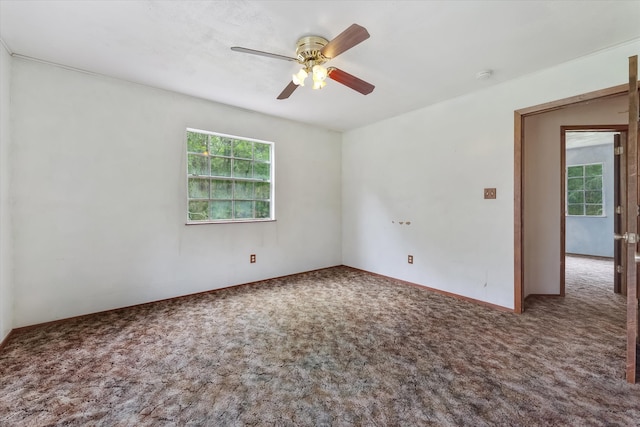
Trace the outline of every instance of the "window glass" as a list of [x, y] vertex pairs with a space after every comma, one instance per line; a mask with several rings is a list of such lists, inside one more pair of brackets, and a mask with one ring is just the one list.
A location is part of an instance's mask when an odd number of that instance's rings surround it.
[[567, 167], [567, 180], [566, 209], [567, 215], [574, 216], [604, 216], [603, 175], [603, 163], [594, 164], [573, 165]]
[[273, 219], [273, 143], [219, 134], [191, 129], [187, 129], [187, 186], [188, 206], [187, 219], [188, 223], [224, 222]]

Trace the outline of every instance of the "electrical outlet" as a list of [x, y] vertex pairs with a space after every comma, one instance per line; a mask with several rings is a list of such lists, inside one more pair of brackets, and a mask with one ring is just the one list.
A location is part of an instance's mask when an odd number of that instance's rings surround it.
[[485, 188], [484, 191], [484, 199], [496, 199], [496, 188]]
[[250, 257], [250, 263], [256, 263], [256, 256], [255, 254], [251, 254]]
[[408, 262], [409, 264], [413, 264], [413, 255], [408, 255]]

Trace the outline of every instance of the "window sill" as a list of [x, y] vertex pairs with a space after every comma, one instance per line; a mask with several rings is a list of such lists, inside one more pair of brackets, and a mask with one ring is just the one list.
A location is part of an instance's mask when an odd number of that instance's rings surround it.
[[230, 221], [226, 220], [222, 221], [210, 221], [188, 222], [184, 224], [187, 226], [199, 225], [222, 224], [235, 224], [242, 223], [240, 224], [253, 223], [259, 223], [276, 222], [276, 219], [250, 219], [246, 220], [236, 220]]

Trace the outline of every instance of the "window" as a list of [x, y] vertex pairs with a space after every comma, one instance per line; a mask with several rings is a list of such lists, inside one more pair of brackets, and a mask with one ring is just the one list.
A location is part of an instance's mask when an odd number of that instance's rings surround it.
[[573, 165], [567, 167], [567, 215], [576, 216], [603, 216], [604, 211], [603, 206], [603, 163], [593, 164]]
[[273, 220], [273, 143], [191, 129], [187, 129], [187, 170], [188, 192], [188, 223], [229, 222]]

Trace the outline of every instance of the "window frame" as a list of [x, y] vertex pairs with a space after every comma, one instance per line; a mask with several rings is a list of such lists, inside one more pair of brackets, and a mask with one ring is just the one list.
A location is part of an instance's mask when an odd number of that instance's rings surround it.
[[[275, 142], [263, 140], [188, 127], [185, 131], [184, 143], [186, 186], [186, 225], [217, 224], [249, 223], [256, 222], [275, 222]], [[225, 180], [232, 182], [232, 188], [236, 182], [246, 182], [261, 183], [268, 182], [270, 187], [269, 208], [269, 218], [239, 218], [196, 220], [192, 220], [190, 217], [189, 203], [193, 201], [202, 201], [209, 202], [212, 200], [210, 192], [208, 198], [191, 198], [189, 185], [190, 179], [197, 177]], [[189, 154], [203, 155], [209, 159], [214, 158], [221, 158], [236, 159], [232, 154], [229, 156], [223, 156], [191, 152], [189, 150], [189, 132], [231, 139], [233, 141], [245, 141], [269, 145], [269, 181], [252, 178], [233, 177], [233, 168], [229, 177], [206, 175], [194, 175], [189, 172]], [[234, 213], [234, 205], [236, 201], [235, 195], [232, 190], [232, 195], [231, 199], [232, 205], [232, 216]], [[255, 198], [255, 191], [252, 202], [263, 200]], [[250, 160], [255, 163], [255, 158]], [[236, 158], [241, 160], [245, 160], [244, 158]]]
[[[591, 163], [579, 163], [570, 165], [566, 165], [565, 176], [565, 217], [584, 218], [602, 218], [606, 217], [605, 192], [604, 182], [605, 168], [605, 162], [593, 162]], [[594, 203], [587, 203], [586, 198], [586, 194], [584, 195], [582, 203], [569, 203], [569, 192], [571, 191], [569, 188], [569, 168], [579, 166], [583, 167], [583, 172], [582, 176], [583, 182], [583, 188], [586, 187], [586, 167], [596, 165], [601, 165], [601, 174], [592, 176], [600, 176], [600, 185], [601, 203], [596, 204]], [[589, 205], [602, 205], [602, 213], [599, 215], [591, 215], [586, 213]], [[576, 205], [582, 205], [584, 209], [585, 214], [569, 214], [569, 204]], [[589, 191], [599, 191], [597, 190], [588, 190], [584, 188], [581, 190], [583, 194]]]

